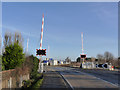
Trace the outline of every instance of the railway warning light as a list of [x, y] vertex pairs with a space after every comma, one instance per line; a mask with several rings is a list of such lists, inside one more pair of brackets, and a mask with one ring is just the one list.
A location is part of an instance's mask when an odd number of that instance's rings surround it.
[[80, 54], [81, 58], [86, 58], [86, 54], [81, 54], [81, 56]]
[[36, 49], [36, 55], [45, 55], [46, 57], [46, 49]]

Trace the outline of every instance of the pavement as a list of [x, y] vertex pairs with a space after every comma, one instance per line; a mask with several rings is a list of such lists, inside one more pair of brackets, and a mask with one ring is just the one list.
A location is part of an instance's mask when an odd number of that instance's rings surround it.
[[69, 86], [58, 72], [51, 70], [48, 68], [46, 72], [44, 74], [44, 79], [42, 84], [40, 88], [43, 89], [47, 89], [45, 88], [52, 89], [56, 89], [54, 90], [59, 89], [67, 89], [71, 90], [71, 88]]

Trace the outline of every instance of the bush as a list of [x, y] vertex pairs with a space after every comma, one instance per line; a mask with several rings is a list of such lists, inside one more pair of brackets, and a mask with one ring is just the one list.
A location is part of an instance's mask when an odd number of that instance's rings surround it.
[[13, 69], [18, 66], [19, 66], [24, 62], [24, 58], [23, 49], [21, 46], [16, 43], [15, 42], [12, 46], [12, 44], [8, 46], [6, 46], [5, 51], [3, 54], [2, 61], [3, 65], [5, 66], [5, 70], [12, 69]]
[[27, 88], [31, 86], [31, 80], [24, 80], [23, 83], [23, 87], [26, 88]]
[[43, 77], [41, 80], [40, 78], [32, 88], [40, 88], [41, 85], [43, 81]]
[[30, 66], [29, 66], [31, 69], [30, 74], [30, 78], [31, 78], [35, 79], [38, 72], [39, 59], [38, 58], [33, 56], [32, 54], [29, 58]]
[[[33, 88], [37, 87], [36, 86], [36, 84], [38, 88], [40, 86], [42, 82], [41, 79], [43, 79], [43, 74], [41, 73], [40, 75], [38, 72], [35, 79], [28, 80], [24, 80], [23, 83], [23, 88], [30, 88], [28, 89]], [[39, 82], [39, 83], [38, 84], [38, 82]], [[39, 86], [38, 87], [38, 85], [39, 85]]]

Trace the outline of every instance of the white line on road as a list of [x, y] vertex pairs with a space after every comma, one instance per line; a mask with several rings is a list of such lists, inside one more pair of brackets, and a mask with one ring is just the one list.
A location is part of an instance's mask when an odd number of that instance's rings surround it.
[[72, 90], [74, 90], [73, 86], [69, 83], [69, 82], [64, 76], [62, 73], [60, 73], [61, 75], [64, 79], [65, 81], [66, 79], [66, 81], [70, 86]]
[[75, 71], [77, 72], [81, 72], [80, 73], [84, 74], [95, 77], [96, 78], [103, 81], [113, 85], [114, 86], [118, 87], [118, 84], [114, 84], [108, 81], [102, 79], [90, 74], [79, 71]]
[[[119, 85], [117, 84], [112, 83], [108, 81], [102, 79], [90, 74], [84, 72], [73, 70], [73, 71], [77, 72], [91, 76], [103, 81], [117, 87], [119, 87]], [[62, 73], [60, 73], [61, 75], [66, 81], [70, 86], [72, 90], [74, 90], [73, 86], [72, 86], [68, 80], [66, 79]]]

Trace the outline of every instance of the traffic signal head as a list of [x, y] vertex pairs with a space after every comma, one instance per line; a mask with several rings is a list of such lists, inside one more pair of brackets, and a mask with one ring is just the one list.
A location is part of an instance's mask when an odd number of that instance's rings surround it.
[[45, 55], [46, 57], [46, 49], [39, 50], [41, 49], [36, 49], [37, 51], [36, 50], [36, 55]]

